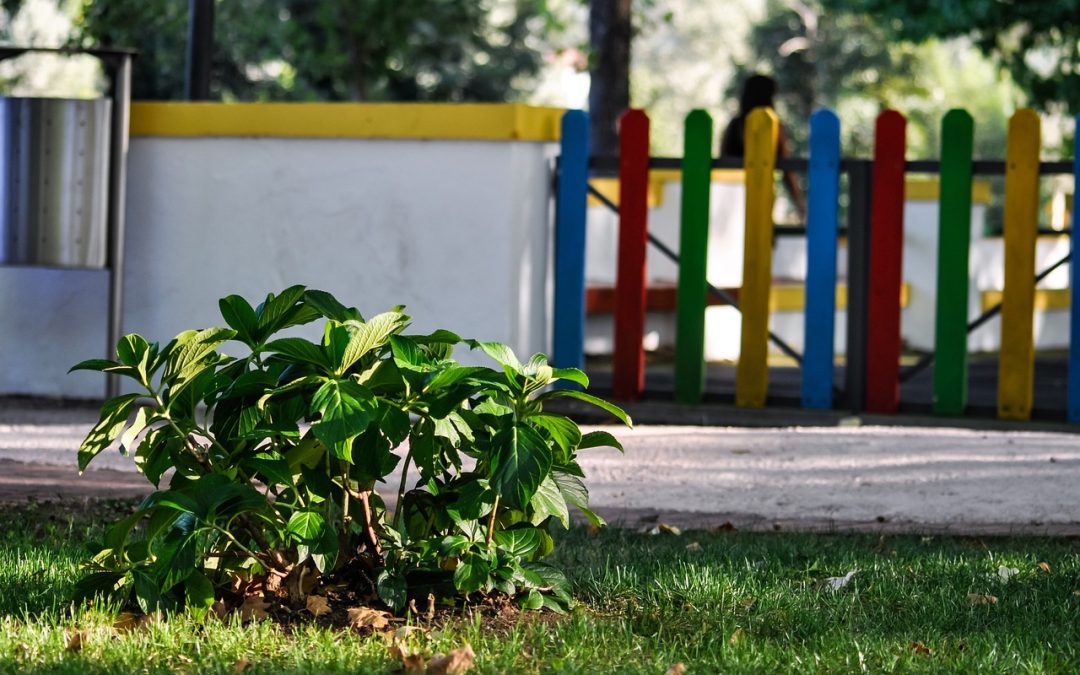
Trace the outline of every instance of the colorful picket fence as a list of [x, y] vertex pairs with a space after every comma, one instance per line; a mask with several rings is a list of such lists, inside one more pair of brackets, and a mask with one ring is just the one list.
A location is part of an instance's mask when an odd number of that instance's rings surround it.
[[[905, 162], [905, 117], [889, 109], [877, 118], [872, 168], [861, 176], [871, 175], [867, 255], [865, 289], [849, 288], [849, 293], [867, 298], [861, 326], [849, 326], [849, 336], [861, 336], [865, 354], [858, 354], [850, 343], [848, 358], [863, 358], [864, 382], [849, 383], [848, 395], [858, 395], [857, 409], [880, 413], [896, 413], [900, 400], [900, 338]], [[1015, 112], [1009, 123], [1005, 166], [1005, 280], [1001, 311], [998, 416], [1004, 419], [1030, 419], [1033, 396], [1034, 350], [1035, 237], [1038, 231], [1040, 121], [1032, 110]], [[937, 415], [962, 415], [967, 405], [968, 265], [970, 243], [974, 121], [966, 111], [953, 109], [943, 118], [940, 173], [938, 270], [934, 345], [933, 410]], [[822, 110], [811, 116], [806, 234], [807, 240], [801, 403], [807, 409], [831, 409], [835, 404], [833, 386], [840, 178], [846, 160], [840, 157], [840, 121], [832, 111]], [[747, 118], [744, 161], [745, 201], [744, 277], [737, 298], [743, 324], [735, 388], [736, 406], [764, 407], [768, 390], [768, 355], [775, 173], [778, 120], [771, 110], [758, 109]], [[649, 119], [643, 110], [629, 110], [620, 121], [619, 234], [614, 325], [613, 394], [624, 401], [639, 398], [645, 385], [643, 336], [646, 313], [646, 251], [648, 240]], [[704, 335], [708, 285], [706, 273], [713, 121], [705, 111], [694, 110], [685, 123], [676, 322], [675, 398], [682, 403], [700, 402], [705, 386]], [[557, 194], [553, 360], [555, 366], [583, 366], [586, 216], [590, 155], [587, 113], [569, 110], [563, 118]], [[1080, 294], [1071, 295], [1067, 418], [1080, 423]], [[1071, 265], [1071, 287], [1080, 287], [1080, 265]], [[1080, 186], [1080, 152], [1074, 152], [1073, 173]], [[1074, 209], [1070, 242], [1075, 252], [1078, 236]]]

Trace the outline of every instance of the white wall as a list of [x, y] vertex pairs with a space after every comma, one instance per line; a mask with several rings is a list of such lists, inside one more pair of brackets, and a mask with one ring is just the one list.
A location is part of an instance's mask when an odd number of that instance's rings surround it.
[[[465, 336], [506, 342], [523, 355], [547, 350], [549, 337], [549, 163], [556, 146], [537, 142], [269, 138], [195, 138], [135, 137], [131, 143], [128, 186], [124, 329], [164, 342], [183, 329], [223, 324], [217, 309], [217, 298], [236, 292], [255, 303], [268, 293], [298, 283], [330, 291], [368, 315], [404, 303], [417, 332], [446, 327]], [[94, 373], [65, 374], [72, 363], [104, 355], [107, 272], [0, 267], [0, 341], [6, 356], [0, 375], [0, 393], [77, 397], [101, 397], [104, 378]]]

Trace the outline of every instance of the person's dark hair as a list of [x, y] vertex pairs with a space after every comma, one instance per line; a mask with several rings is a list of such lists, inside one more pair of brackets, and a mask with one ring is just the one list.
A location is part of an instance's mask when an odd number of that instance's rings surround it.
[[748, 115], [754, 108], [763, 107], [773, 107], [773, 100], [777, 87], [776, 81], [767, 75], [755, 74], [744, 80], [740, 98], [740, 115]]

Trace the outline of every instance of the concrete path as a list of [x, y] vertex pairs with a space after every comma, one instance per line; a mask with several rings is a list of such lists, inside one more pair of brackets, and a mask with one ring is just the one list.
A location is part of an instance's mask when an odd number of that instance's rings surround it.
[[[595, 507], [608, 518], [636, 528], [662, 522], [683, 527], [716, 527], [761, 530], [777, 529], [909, 532], [1080, 534], [1080, 436], [1058, 432], [983, 431], [908, 427], [794, 427], [773, 429], [721, 427], [641, 426], [632, 431], [607, 427], [626, 444], [626, 456], [607, 449], [584, 450], [582, 459]], [[32, 497], [125, 495], [145, 493], [147, 484], [134, 470], [132, 460], [109, 450], [98, 458], [84, 477], [76, 476], [75, 455], [79, 442], [96, 419], [96, 410], [87, 406], [52, 406], [0, 403], [0, 501]]]

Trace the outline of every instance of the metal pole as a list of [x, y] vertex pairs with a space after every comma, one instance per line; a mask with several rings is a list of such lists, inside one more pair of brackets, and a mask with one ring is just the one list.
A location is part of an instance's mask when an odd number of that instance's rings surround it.
[[[111, 357], [122, 332], [125, 210], [126, 204], [126, 177], [129, 129], [132, 55], [124, 54], [117, 59], [113, 76], [113, 109], [110, 144], [108, 237], [109, 297], [109, 311], [106, 356]], [[119, 394], [119, 378], [115, 375], [108, 375], [106, 382], [106, 397], [111, 398]]]
[[845, 373], [845, 385], [848, 407], [852, 413], [860, 413], [863, 409], [865, 394], [867, 340], [867, 325], [870, 237], [871, 179], [872, 163], [867, 160], [851, 160], [849, 164], [849, 175], [848, 242], [846, 362]]
[[214, 0], [189, 0], [189, 29], [185, 83], [185, 100], [208, 100], [210, 96], [210, 78], [213, 48], [214, 16]]

